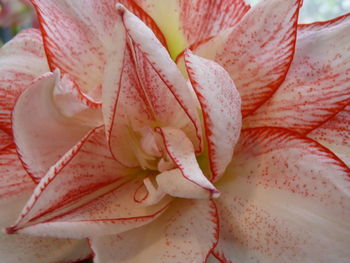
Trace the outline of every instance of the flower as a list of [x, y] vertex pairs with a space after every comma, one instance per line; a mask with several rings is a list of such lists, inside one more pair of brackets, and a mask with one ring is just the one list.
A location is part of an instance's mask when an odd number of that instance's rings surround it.
[[7, 233], [0, 236], [0, 252], [3, 263], [32, 262], [73, 262], [87, 258], [93, 253], [95, 262], [242, 262], [346, 262], [350, 256], [348, 246], [350, 240], [349, 211], [350, 46], [350, 16], [346, 15], [330, 21], [305, 25], [296, 24], [301, 1], [266, 0], [251, 9], [241, 0], [211, 2], [198, 0], [185, 1], [125, 0], [115, 6], [114, 1], [33, 0], [40, 21], [41, 31], [30, 29], [22, 32], [0, 50], [1, 157], [0, 192], [1, 225]]

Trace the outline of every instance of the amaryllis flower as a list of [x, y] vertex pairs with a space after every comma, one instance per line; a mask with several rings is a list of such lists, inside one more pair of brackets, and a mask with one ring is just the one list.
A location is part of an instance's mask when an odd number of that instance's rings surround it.
[[187, 0], [168, 1], [152, 0], [124, 0], [117, 4], [112, 0], [33, 0], [40, 22], [41, 30], [30, 29], [22, 32], [0, 50], [1, 127], [0, 222], [5, 231], [0, 237], [0, 255], [3, 263], [37, 262], [42, 263], [75, 262], [92, 256], [96, 263], [174, 262], [235, 262], [242, 263], [265, 262], [346, 263], [350, 257], [349, 147], [350, 113], [350, 16], [346, 15], [326, 22], [303, 25], [297, 23], [301, 0], [265, 0], [252, 9], [241, 0], [215, 1]]

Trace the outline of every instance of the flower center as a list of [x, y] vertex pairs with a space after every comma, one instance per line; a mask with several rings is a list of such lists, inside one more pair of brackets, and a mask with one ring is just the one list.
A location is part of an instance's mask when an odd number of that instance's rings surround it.
[[135, 135], [133, 140], [134, 152], [137, 159], [142, 169], [162, 172], [168, 170], [172, 169], [176, 166], [170, 157], [167, 152], [162, 138], [160, 134], [156, 132], [150, 127], [144, 127], [138, 132], [139, 136]]
[[188, 138], [185, 132], [177, 128], [166, 127], [153, 129], [149, 127], [144, 127], [134, 133], [133, 146], [135, 153], [141, 167], [146, 170], [147, 174], [134, 196], [135, 201], [147, 205], [152, 205], [158, 202], [167, 196], [167, 198], [175, 197], [195, 199], [204, 199], [212, 197], [215, 198], [219, 196], [219, 192], [206, 177], [199, 166], [192, 141]]
[[150, 127], [143, 127], [138, 131], [133, 133], [133, 146], [135, 155], [142, 169], [146, 170], [150, 170], [151, 174], [146, 177], [143, 181], [144, 183], [139, 187], [135, 193], [134, 197], [135, 201], [144, 205], [152, 205], [157, 203], [165, 197], [166, 193], [162, 190], [161, 190], [156, 181], [157, 174], [152, 173], [151, 171], [155, 171], [161, 173], [168, 170], [174, 169], [176, 166], [168, 154], [164, 145], [163, 139], [160, 134], [156, 132]]

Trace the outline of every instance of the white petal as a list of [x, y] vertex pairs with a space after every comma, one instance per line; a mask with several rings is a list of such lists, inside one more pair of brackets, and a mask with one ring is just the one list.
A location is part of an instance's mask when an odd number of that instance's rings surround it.
[[243, 116], [249, 115], [270, 97], [278, 88], [285, 79], [294, 55], [299, 7], [301, 0], [268, 0], [261, 1], [249, 11], [237, 25], [219, 34], [213, 38], [198, 45], [192, 48], [195, 54], [215, 61], [225, 68], [231, 76], [242, 98], [242, 112]]
[[[190, 88], [174, 62], [170, 57], [166, 50], [156, 38], [152, 31], [135, 16], [128, 11], [123, 6], [118, 5], [120, 16], [117, 24], [119, 39], [115, 52], [111, 53], [106, 68], [105, 81], [103, 87], [103, 111], [109, 143], [115, 158], [125, 166], [134, 167], [140, 163], [135, 153], [139, 143], [136, 138], [138, 132], [146, 126], [153, 128], [158, 125], [165, 126], [172, 126], [184, 129], [195, 145], [197, 153], [201, 151], [201, 130], [199, 115]], [[133, 147], [132, 140], [136, 141]]]
[[88, 196], [86, 201], [73, 209], [69, 209], [60, 213], [56, 213], [57, 216], [48, 220], [42, 220], [41, 222], [18, 229], [17, 233], [23, 233], [37, 236], [41, 236], [79, 238], [117, 234], [148, 224], [154, 220], [167, 210], [172, 199], [166, 197], [155, 205], [146, 206], [136, 200], [136, 192], [142, 184], [142, 180], [136, 179], [133, 180], [129, 179], [128, 181], [122, 180], [101, 189], [92, 196]]
[[[0, 257], [2, 263], [22, 263], [26, 262], [45, 263], [55, 263], [59, 262], [66, 263], [84, 259], [89, 256], [91, 252], [86, 240], [74, 240], [49, 238], [33, 237], [25, 235], [8, 235], [0, 231]], [[1, 150], [0, 173], [0, 229], [4, 228], [13, 222], [20, 212], [26, 201], [34, 189], [35, 185], [31, 179], [24, 170], [18, 158], [14, 145]]]
[[232, 80], [227, 72], [219, 65], [212, 61], [204, 59], [194, 55], [190, 52], [185, 52], [185, 60], [186, 66], [192, 85], [196, 92], [202, 107], [203, 116], [208, 148], [209, 159], [211, 168], [212, 176], [211, 180], [216, 181], [224, 172], [232, 157], [234, 147], [238, 140], [240, 133], [242, 123], [241, 106], [241, 101], [240, 96]]
[[[92, 199], [91, 198], [91, 194], [117, 181], [125, 176], [130, 175], [135, 173], [135, 171], [120, 166], [113, 158], [106, 144], [104, 130], [102, 126], [91, 130], [54, 165], [50, 169], [44, 177], [40, 181], [31, 197], [24, 208], [21, 215], [12, 230], [14, 231], [28, 223], [31, 224], [41, 222], [62, 214]], [[92, 196], [93, 199], [97, 196]]]
[[152, 223], [134, 230], [126, 232], [122, 234], [91, 238], [91, 243], [95, 256], [95, 263], [126, 263], [145, 262], [160, 263], [164, 262], [168, 263], [189, 262], [204, 262], [217, 239], [217, 221], [215, 208], [211, 200], [177, 200], [168, 211]]
[[12, 134], [11, 125], [11, 113], [17, 98], [26, 87], [30, 85], [33, 80], [42, 74], [49, 71], [42, 42], [42, 38], [39, 30], [34, 29], [22, 30], [19, 34], [3, 46], [0, 51], [0, 126], [10, 135]]
[[[177, 196], [186, 197], [203, 196], [203, 190], [207, 191], [209, 196], [218, 197], [220, 193], [217, 190], [205, 176], [202, 171], [197, 162], [193, 146], [191, 142], [181, 130], [169, 127], [159, 128], [158, 131], [162, 134], [167, 153], [179, 169], [175, 170], [172, 172], [163, 172], [159, 179], [163, 186], [170, 182], [174, 183], [174, 188], [184, 192], [179, 192]], [[191, 193], [191, 191], [196, 189], [200, 192], [196, 193]], [[179, 172], [182, 174], [184, 180], [180, 179]], [[186, 181], [189, 188], [185, 190]], [[171, 190], [170, 186], [167, 190]]]
[[116, 41], [118, 41], [118, 37], [115, 33], [115, 25], [117, 17], [114, 1], [104, 0], [95, 1], [77, 0], [73, 1], [63, 0], [33, 0], [32, 2], [36, 9], [43, 34], [44, 41], [50, 67], [52, 71], [58, 67], [62, 73], [68, 73], [72, 76], [73, 80], [83, 92], [95, 98], [96, 102], [101, 100], [101, 92], [104, 70], [104, 66], [106, 62], [108, 50], [114, 47]]
[[333, 152], [350, 167], [350, 106], [347, 106], [341, 111], [332, 118], [328, 120], [320, 126], [309, 133], [307, 136], [311, 138], [320, 143]]
[[163, 33], [165, 37], [169, 51], [174, 58], [187, 47], [192, 44], [209, 38], [218, 34], [219, 32], [237, 24], [250, 8], [243, 0], [218, 0], [214, 1], [198, 0], [183, 0], [173, 1], [151, 0], [124, 0], [120, 1], [128, 7], [132, 12], [136, 14], [146, 23], [149, 21], [133, 11], [137, 8], [145, 11], [152, 17]]
[[215, 254], [224, 261], [254, 263], [261, 262], [278, 263], [282, 262], [325, 263], [331, 262], [340, 263], [346, 263], [350, 256], [349, 244], [350, 240], [350, 186], [349, 182], [350, 170], [333, 154], [315, 142], [298, 134], [279, 128], [257, 128], [243, 131], [234, 156], [233, 161], [224, 178], [217, 184], [222, 194], [216, 201], [219, 213], [220, 229], [219, 242], [215, 250]]
[[330, 22], [303, 28], [302, 33], [298, 36], [294, 58], [285, 81], [271, 98], [255, 112], [245, 120], [244, 127], [258, 127], [267, 126], [282, 127], [297, 131], [306, 134], [319, 126], [337, 113], [350, 103], [350, 54], [349, 50], [350, 34], [350, 15], [346, 18], [336, 19]]
[[[81, 122], [76, 119], [65, 117], [58, 109], [59, 104], [57, 105], [54, 100], [54, 89], [59, 83], [59, 73], [54, 74], [50, 73], [44, 75], [34, 82], [34, 84], [23, 92], [17, 101], [13, 113], [13, 130], [16, 144], [22, 160], [27, 170], [32, 177], [38, 180], [45, 175], [49, 168], [53, 165], [72, 147], [91, 129], [90, 125]], [[73, 101], [71, 101], [70, 107], [74, 107]], [[80, 102], [75, 101], [75, 105], [80, 105]]]

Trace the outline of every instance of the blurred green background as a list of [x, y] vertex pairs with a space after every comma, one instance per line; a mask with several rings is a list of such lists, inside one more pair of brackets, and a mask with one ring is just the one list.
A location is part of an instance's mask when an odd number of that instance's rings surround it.
[[[350, 13], [350, 0], [305, 0], [299, 17], [299, 23], [310, 23], [316, 21], [322, 21], [331, 19], [343, 14]], [[245, 0], [253, 5], [263, 0]]]
[[16, 33], [23, 28], [33, 27], [37, 27], [38, 25], [34, 10], [28, 0], [0, 0], [0, 39], [1, 43], [5, 42], [12, 38]]
[[321, 21], [331, 19], [343, 14], [350, 13], [350, 0], [304, 0], [304, 5], [300, 12], [301, 23], [309, 23], [315, 21]]

